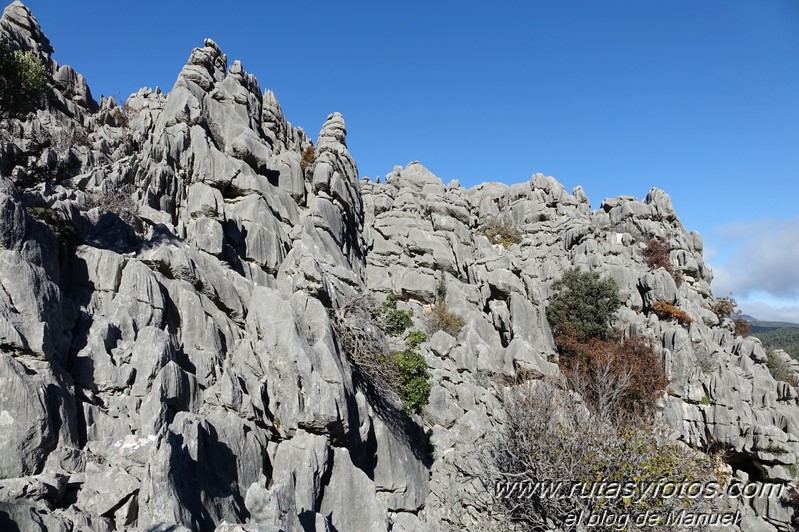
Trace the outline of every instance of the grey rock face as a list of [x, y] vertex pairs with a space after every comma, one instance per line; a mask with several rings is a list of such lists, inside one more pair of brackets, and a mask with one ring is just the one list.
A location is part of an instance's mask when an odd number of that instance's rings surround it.
[[[27, 8], [15, 1], [0, 18], [0, 40], [13, 48], [36, 51], [54, 72], [54, 103], [31, 120], [7, 120], [0, 131], [0, 367], [0, 529], [10, 523], [31, 530], [443, 530], [507, 525], [492, 521], [492, 487], [477, 474], [493, 435], [503, 427], [502, 399], [510, 382], [558, 374], [557, 353], [545, 313], [552, 282], [573, 264], [616, 279], [624, 302], [617, 326], [650, 338], [658, 347], [671, 382], [663, 413], [680, 440], [699, 449], [718, 444], [730, 450], [740, 470], [757, 471], [759, 480], [792, 481], [799, 454], [799, 391], [769, 375], [766, 352], [758, 340], [733, 337], [731, 323], [712, 314], [711, 273], [703, 261], [701, 237], [684, 229], [666, 193], [653, 188], [643, 202], [629, 196], [608, 199], [594, 212], [580, 186], [571, 195], [553, 178], [538, 173], [522, 184], [485, 183], [467, 190], [455, 181], [446, 186], [419, 162], [392, 169], [381, 184], [359, 179], [356, 165], [348, 150], [344, 117], [333, 112], [322, 126], [315, 144], [286, 120], [276, 97], [210, 40], [192, 51], [169, 94], [144, 89], [131, 96], [122, 110], [111, 98], [95, 104], [81, 75], [51, 60], [52, 47]], [[369, 389], [331, 323], [331, 314], [356, 296], [397, 294], [417, 329], [431, 333], [419, 350], [431, 369], [431, 397], [421, 416], [406, 416], [384, 389]], [[651, 237], [667, 238], [672, 266], [686, 279], [679, 288], [665, 269], [650, 271], [639, 249]], [[787, 510], [761, 501], [743, 509], [751, 526], [787, 528]], [[504, 247], [481, 234], [489, 217], [520, 231], [520, 241]], [[659, 318], [648, 309], [658, 300], [675, 304], [694, 318], [689, 327]], [[464, 326], [438, 331], [432, 317], [439, 303]], [[799, 365], [778, 354], [793, 376], [799, 376]]]

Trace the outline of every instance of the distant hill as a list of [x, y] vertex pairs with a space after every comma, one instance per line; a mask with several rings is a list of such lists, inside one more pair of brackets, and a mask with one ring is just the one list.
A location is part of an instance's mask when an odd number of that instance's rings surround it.
[[777, 348], [782, 349], [789, 353], [794, 358], [799, 359], [799, 324], [787, 322], [769, 321], [760, 321], [755, 319], [750, 316], [746, 316], [752, 326], [752, 335], [760, 339], [766, 348]]

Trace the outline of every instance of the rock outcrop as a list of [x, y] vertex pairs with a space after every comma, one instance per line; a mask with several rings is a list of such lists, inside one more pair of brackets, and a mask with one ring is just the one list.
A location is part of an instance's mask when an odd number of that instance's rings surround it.
[[[51, 60], [53, 48], [27, 8], [15, 1], [0, 19], [0, 40], [13, 48], [35, 51], [51, 70], [55, 84], [47, 107], [24, 120], [4, 120], [0, 141], [0, 525], [25, 530], [327, 530], [348, 531], [477, 529], [491, 525], [492, 485], [478, 474], [484, 450], [503, 423], [502, 395], [519, 374], [535, 378], [558, 374], [556, 350], [545, 313], [552, 282], [573, 264], [615, 278], [624, 301], [618, 325], [650, 338], [658, 346], [671, 384], [662, 409], [677, 438], [696, 449], [724, 448], [737, 475], [759, 481], [794, 482], [799, 454], [798, 388], [772, 378], [759, 340], [734, 336], [734, 325], [712, 313], [711, 270], [703, 263], [701, 237], [684, 229], [666, 193], [654, 188], [642, 202], [630, 197], [607, 199], [594, 211], [581, 187], [569, 194], [555, 179], [539, 174], [522, 184], [485, 183], [467, 190], [454, 181], [446, 185], [418, 162], [394, 169], [381, 184], [361, 179], [347, 147], [345, 119], [335, 112], [324, 122], [315, 144], [286, 120], [275, 96], [209, 39], [193, 51], [169, 94], [142, 88], [120, 107], [111, 99], [95, 103], [83, 77]], [[359, 383], [350, 354], [344, 351], [330, 316], [358, 295], [396, 295], [421, 329], [445, 283], [447, 308], [465, 321], [457, 336], [438, 330], [420, 348], [433, 376], [430, 401], [420, 417], [387, 407]], [[743, 510], [751, 527], [790, 529], [791, 509], [760, 498]], [[653, 236], [667, 240], [673, 264], [685, 279], [679, 286], [663, 268], [651, 272], [640, 251]], [[506, 247], [492, 242], [480, 230], [489, 218], [516, 228], [522, 239]], [[656, 300], [672, 303], [694, 318], [689, 326], [660, 318], [651, 310]]]

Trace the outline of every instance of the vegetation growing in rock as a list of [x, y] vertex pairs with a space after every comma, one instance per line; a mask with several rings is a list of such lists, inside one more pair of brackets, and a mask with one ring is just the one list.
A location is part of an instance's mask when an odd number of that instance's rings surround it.
[[689, 314], [676, 306], [666, 301], [658, 300], [653, 304], [652, 309], [659, 318], [669, 320], [676, 320], [683, 325], [690, 325], [693, 321]]
[[313, 145], [309, 145], [303, 152], [300, 162], [301, 169], [305, 172], [308, 168], [312, 167], [315, 162], [316, 157], [315, 150]]
[[486, 237], [493, 244], [501, 244], [506, 249], [510, 248], [512, 244], [518, 244], [522, 242], [523, 236], [521, 232], [512, 225], [495, 217], [489, 217], [483, 224], [481, 228], [480, 233]]
[[602, 279], [597, 272], [584, 272], [575, 267], [568, 270], [552, 286], [552, 294], [546, 313], [555, 337], [565, 333], [567, 325], [575, 329], [568, 332], [575, 335], [578, 341], [586, 341], [592, 338], [608, 339], [613, 336], [612, 323], [616, 312], [621, 305], [616, 282], [612, 278]]
[[646, 241], [644, 249], [641, 252], [645, 258], [650, 269], [655, 270], [659, 268], [665, 269], [672, 277], [678, 288], [682, 283], [683, 279], [681, 273], [673, 268], [670, 259], [670, 249], [666, 240], [658, 237], [654, 237]]
[[412, 326], [412, 311], [405, 311], [397, 309], [397, 303], [398, 299], [396, 294], [391, 293], [386, 298], [380, 309], [380, 313], [381, 327], [385, 333], [391, 336], [399, 336]]
[[567, 325], [559, 335], [555, 336], [555, 342], [561, 354], [560, 365], [572, 388], [596, 406], [598, 412], [613, 414], [612, 408], [620, 408], [626, 412], [644, 415], [654, 410], [656, 401], [668, 384], [660, 358], [653, 345], [643, 337], [599, 338], [580, 340], [571, 326]]
[[427, 340], [427, 335], [420, 331], [412, 331], [405, 339], [406, 349], [392, 353], [393, 362], [398, 369], [401, 380], [400, 392], [406, 412], [420, 413], [428, 403], [431, 386], [429, 378], [428, 366], [424, 358], [419, 352], [420, 345]]
[[446, 296], [447, 292], [446, 281], [442, 274], [437, 287], [437, 297], [435, 302], [426, 318], [426, 323], [427, 329], [430, 335], [442, 330], [454, 337], [457, 337], [465, 324], [465, 320], [460, 316], [450, 311], [446, 302]]
[[732, 319], [735, 326], [735, 335], [747, 336], [751, 333], [752, 327], [748, 320], [742, 317], [742, 313], [738, 306], [737, 301], [731, 296], [718, 298], [713, 306], [713, 310], [721, 320], [728, 318]]
[[66, 220], [58, 213], [50, 207], [30, 207], [26, 210], [31, 217], [46, 224], [54, 234], [59, 243], [68, 250], [73, 249], [81, 243], [81, 240], [71, 223]]
[[751, 332], [752, 326], [746, 319], [742, 318], [738, 318], [733, 320], [735, 326], [734, 333], [736, 336], [740, 336], [747, 337]]
[[[428, 366], [419, 348], [428, 338], [423, 331], [412, 330], [412, 312], [397, 309], [397, 298], [395, 294], [389, 294], [383, 304], [378, 306], [369, 295], [354, 298], [333, 315], [333, 324], [341, 350], [354, 364], [365, 385], [369, 386], [374, 393], [383, 394], [388, 390], [398, 397], [406, 414], [421, 412], [428, 402], [431, 387]], [[400, 348], [395, 344], [400, 337], [404, 337]]]
[[702, 350], [696, 353], [696, 363], [700, 370], [705, 374], [709, 374], [714, 372], [719, 366], [717, 358], [712, 354], [706, 350]]
[[629, 412], [645, 413], [653, 410], [655, 401], [667, 384], [660, 360], [654, 347], [642, 337], [626, 337], [611, 328], [612, 321], [621, 303], [618, 292], [618, 287], [613, 279], [602, 279], [597, 272], [585, 272], [575, 268], [566, 271], [563, 276], [553, 284], [553, 292], [547, 312], [556, 345], [561, 353], [561, 368], [574, 389], [599, 406], [603, 412], [608, 410], [607, 405], [615, 404]]
[[138, 216], [138, 205], [133, 198], [134, 188], [130, 185], [123, 185], [113, 192], [109, 187], [105, 187], [96, 192], [89, 197], [89, 207], [98, 209], [101, 214], [112, 213], [116, 215], [127, 224], [133, 228], [140, 229], [141, 222]]
[[767, 366], [772, 376], [775, 380], [789, 383], [792, 386], [797, 386], [799, 383], [792, 373], [790, 371], [790, 365], [772, 349], [767, 349]]
[[33, 51], [11, 51], [6, 45], [0, 45], [0, 117], [20, 117], [41, 107], [50, 91], [50, 75], [45, 66]]
[[[641, 483], [630, 489], [629, 496], [619, 496], [619, 491], [626, 482], [664, 482], [705, 483], [714, 480], [724, 483], [728, 479], [719, 477], [721, 461], [718, 456], [708, 456], [671, 440], [668, 429], [654, 418], [642, 418], [631, 415], [602, 416], [593, 414], [590, 409], [597, 406], [589, 401], [585, 404], [569, 390], [569, 386], [561, 380], [530, 382], [515, 388], [505, 400], [506, 422], [493, 456], [496, 469], [496, 495], [503, 503], [507, 517], [531, 530], [572, 529], [567, 524], [567, 515], [602, 511], [619, 516], [629, 515], [631, 525], [635, 518], [648, 511], [667, 512], [671, 510], [694, 512], [710, 512], [717, 509], [718, 499], [644, 497]], [[573, 497], [550, 497], [530, 491], [530, 487], [541, 482], [560, 483], [567, 492], [575, 481], [584, 484]], [[663, 525], [650, 530], [670, 530]], [[615, 490], [608, 489], [614, 482], [618, 484]], [[603, 481], [601, 492], [594, 491], [599, 485]]]

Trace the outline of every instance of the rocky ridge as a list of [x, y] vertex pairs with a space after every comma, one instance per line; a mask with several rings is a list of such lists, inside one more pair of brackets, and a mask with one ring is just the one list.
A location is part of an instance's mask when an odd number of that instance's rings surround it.
[[[82, 76], [52, 60], [53, 48], [26, 6], [14, 1], [0, 19], [0, 42], [37, 53], [53, 74], [54, 88], [48, 107], [26, 120], [4, 120], [0, 145], [0, 524], [27, 530], [408, 530], [491, 527], [492, 486], [479, 474], [481, 453], [502, 424], [502, 394], [519, 374], [538, 377], [557, 374], [556, 350], [544, 312], [552, 282], [571, 264], [614, 277], [625, 301], [617, 323], [656, 341], [671, 383], [662, 411], [679, 439], [695, 448], [723, 447], [737, 476], [760, 481], [795, 481], [799, 447], [798, 389], [771, 378], [764, 349], [757, 339], [735, 337], [733, 323], [712, 313], [711, 272], [702, 259], [702, 238], [683, 227], [666, 193], [653, 188], [643, 202], [630, 197], [608, 199], [595, 211], [580, 187], [569, 193], [553, 178], [538, 174], [522, 184], [485, 183], [467, 190], [454, 181], [446, 185], [418, 162], [394, 169], [381, 184], [361, 179], [347, 147], [344, 118], [330, 114], [315, 142], [285, 119], [275, 96], [209, 39], [193, 51], [169, 94], [142, 88], [121, 107], [111, 98], [96, 104]], [[431, 400], [421, 416], [408, 417], [379, 404], [362, 386], [333, 326], [330, 315], [358, 295], [396, 293], [422, 329], [443, 277], [448, 308], [466, 321], [457, 338], [439, 330], [421, 348], [432, 374]], [[755, 499], [745, 511], [744, 530], [790, 530], [791, 510], [770, 499]], [[667, 239], [673, 264], [685, 278], [679, 287], [663, 268], [651, 272], [640, 252], [647, 238]], [[524, 238], [508, 248], [491, 243], [478, 229], [490, 217], [515, 226]], [[689, 326], [661, 319], [651, 310], [655, 301], [671, 302], [694, 318]], [[310, 146], [316, 156], [310, 165], [302, 156]]]

